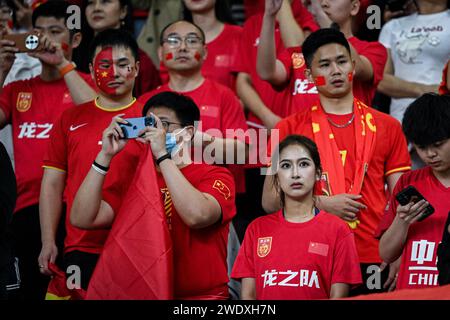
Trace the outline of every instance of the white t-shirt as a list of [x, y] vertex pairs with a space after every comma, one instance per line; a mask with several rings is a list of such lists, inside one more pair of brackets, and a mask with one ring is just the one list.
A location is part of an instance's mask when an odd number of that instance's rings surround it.
[[[391, 20], [383, 26], [380, 34], [379, 41], [390, 51], [394, 69], [394, 75], [407, 81], [425, 84], [439, 84], [442, 77], [442, 71], [446, 63], [450, 58], [450, 10], [438, 13], [425, 15], [414, 14]], [[411, 98], [404, 98], [400, 99], [392, 99], [390, 109], [390, 114], [401, 122], [407, 106], [415, 99]]]

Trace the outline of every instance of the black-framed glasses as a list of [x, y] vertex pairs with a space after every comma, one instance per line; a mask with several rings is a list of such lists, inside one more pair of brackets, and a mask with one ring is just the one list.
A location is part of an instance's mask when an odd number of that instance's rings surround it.
[[165, 130], [169, 130], [168, 129], [170, 125], [174, 125], [185, 126], [181, 123], [172, 122], [165, 120], [161, 120], [162, 125]]
[[203, 39], [197, 36], [189, 35], [191, 36], [188, 36], [183, 38], [175, 36], [170, 36], [164, 39], [163, 38], [163, 43], [167, 43], [170, 48], [175, 49], [180, 47], [182, 43], [183, 40], [187, 48], [196, 48], [200, 47], [204, 43]]

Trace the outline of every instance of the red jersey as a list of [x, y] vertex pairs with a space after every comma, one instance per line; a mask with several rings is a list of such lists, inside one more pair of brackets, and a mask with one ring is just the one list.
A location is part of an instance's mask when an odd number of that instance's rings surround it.
[[450, 187], [445, 187], [433, 174], [431, 167], [426, 167], [421, 169], [405, 173], [400, 178], [395, 187], [387, 209], [380, 224], [380, 231], [379, 236], [388, 229], [395, 217], [398, 203], [394, 195], [410, 185], [415, 187], [434, 208], [435, 212], [424, 220], [419, 222], [413, 223], [409, 228], [402, 255], [397, 284], [397, 289], [411, 289], [438, 286], [438, 270], [436, 266], [437, 260], [437, 248], [442, 239], [443, 232], [450, 208]]
[[138, 76], [137, 76], [134, 88], [134, 95], [139, 96], [146, 92], [154, 89], [161, 84], [161, 80], [158, 71], [149, 57], [143, 50], [139, 49], [138, 53], [139, 53], [140, 68]]
[[439, 87], [439, 94], [443, 95], [446, 94], [450, 94], [450, 92], [448, 88], [447, 78], [449, 63], [450, 65], [450, 59], [445, 66], [443, 73], [442, 80]]
[[[406, 171], [410, 170], [410, 158], [408, 153], [406, 140], [402, 132], [400, 123], [390, 116], [371, 108], [370, 109], [376, 128], [376, 140], [373, 153], [373, 157], [369, 163], [368, 169], [363, 182], [361, 193], [362, 197], [361, 202], [365, 204], [368, 208], [367, 210], [361, 210], [359, 217], [360, 223], [355, 230], [356, 245], [361, 263], [376, 263], [381, 262], [378, 252], [378, 241], [373, 235], [383, 214], [387, 201], [384, 189], [386, 177], [392, 173]], [[276, 127], [279, 131], [279, 137], [280, 141], [290, 134], [297, 134], [306, 136], [314, 141], [314, 135], [312, 130], [311, 107], [305, 110], [297, 113], [279, 122]], [[341, 150], [341, 159], [336, 159], [336, 161], [343, 161], [342, 153], [346, 153], [346, 159], [347, 163], [351, 163], [351, 158], [356, 156], [349, 153], [349, 150]], [[336, 136], [346, 134], [333, 127], [333, 131]], [[347, 138], [345, 137], [336, 137], [336, 141], [343, 141]], [[346, 176], [353, 171], [345, 170], [346, 180], [351, 179]], [[328, 150], [319, 150], [321, 157]]]
[[[126, 106], [112, 110], [102, 108], [94, 101], [75, 107], [71, 108], [64, 112], [55, 124], [44, 160], [44, 168], [50, 168], [65, 171], [67, 175], [65, 194], [67, 199], [66, 227], [65, 252], [76, 250], [92, 253], [100, 253], [109, 230], [99, 230], [87, 231], [72, 226], [70, 222], [70, 212], [75, 196], [91, 167], [92, 163], [101, 149], [102, 132], [110, 123], [113, 117], [124, 112], [123, 118], [140, 117], [142, 113], [142, 104], [135, 102]], [[120, 168], [114, 165], [119, 161], [115, 159], [111, 166], [106, 179], [113, 179], [115, 174], [121, 174]], [[123, 156], [119, 154], [116, 158]]]
[[[308, 107], [318, 99], [318, 93], [314, 83], [310, 82], [305, 75], [306, 64], [300, 47], [289, 48], [278, 55], [278, 59], [282, 62], [287, 72], [287, 76], [288, 80], [285, 85], [284, 90], [288, 90], [292, 96], [289, 107], [285, 112], [285, 117]], [[363, 82], [355, 79], [353, 83], [353, 95], [367, 105], [371, 105], [378, 83], [383, 79], [384, 68], [387, 58], [387, 52], [384, 46], [378, 42], [369, 42], [360, 40], [355, 37], [348, 38], [348, 40], [358, 53], [369, 60], [373, 69], [373, 80], [370, 82]]]
[[[233, 92], [228, 88], [212, 80], [205, 79], [199, 87], [191, 91], [185, 92], [178, 92], [193, 99], [200, 109], [200, 116], [201, 126], [199, 125], [198, 130], [204, 132], [211, 129], [219, 129], [222, 137], [226, 139], [226, 129], [238, 129], [247, 130], [247, 126], [243, 110], [239, 101]], [[242, 172], [243, 169], [234, 165], [230, 165], [229, 168], [232, 172], [236, 180], [236, 189], [239, 194], [245, 192], [245, 178]], [[149, 98], [158, 93], [166, 91], [174, 91], [166, 84], [161, 86], [157, 89], [140, 97], [139, 100], [144, 104]], [[215, 137], [219, 134], [212, 131], [209, 133]]]
[[261, 300], [289, 300], [312, 299], [329, 299], [332, 284], [338, 283], [357, 284], [361, 283], [361, 274], [353, 234], [346, 224], [337, 217], [322, 211], [311, 220], [303, 223], [293, 223], [286, 220], [281, 210], [279, 212], [257, 218], [248, 227], [240, 250], [231, 274], [232, 278], [254, 278], [256, 283], [256, 299]]
[[[173, 243], [174, 275], [174, 293], [175, 299], [224, 299], [228, 298], [227, 248], [229, 224], [236, 212], [235, 205], [235, 194], [233, 178], [227, 169], [220, 167], [203, 164], [191, 164], [179, 170], [193, 187], [203, 193], [207, 193], [215, 198], [221, 206], [222, 212], [222, 217], [221, 221], [209, 227], [198, 229], [189, 228], [178, 214], [173, 204], [170, 193], [161, 173], [158, 173], [158, 183], [166, 213], [167, 220]], [[122, 200], [131, 180], [124, 177], [133, 177], [136, 167], [136, 157], [132, 156], [133, 160], [121, 167], [121, 176], [117, 176], [117, 180], [105, 185], [103, 193], [105, 201], [109, 203], [115, 212], [119, 212]], [[143, 145], [135, 142], [126, 146], [122, 153], [133, 154], [137, 152], [142, 152]]]
[[[220, 34], [213, 40], [206, 44], [207, 50], [207, 56], [202, 65], [202, 74], [205, 78], [213, 80], [235, 91], [236, 74], [235, 69], [236, 61], [240, 55], [239, 52], [240, 39], [242, 31], [242, 27], [228, 24], [224, 24], [224, 28]], [[160, 74], [164, 84], [169, 82], [169, 75], [165, 66], [162, 61], [160, 64]]]
[[[46, 82], [38, 76], [30, 79], [12, 82], [4, 87], [0, 97], [0, 108], [5, 114], [7, 123], [12, 124], [13, 141], [15, 160], [15, 171], [17, 182], [18, 197], [15, 210], [16, 212], [24, 208], [38, 203], [43, 172], [41, 166], [44, 154], [54, 123], [64, 110], [74, 105], [64, 79], [50, 82]], [[90, 75], [79, 73], [88, 83], [93, 84]]]

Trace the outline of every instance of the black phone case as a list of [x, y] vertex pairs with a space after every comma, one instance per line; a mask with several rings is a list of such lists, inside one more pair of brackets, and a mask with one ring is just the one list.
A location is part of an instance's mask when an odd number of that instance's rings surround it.
[[[414, 196], [415, 198], [416, 196], [417, 200], [413, 202], [416, 203], [421, 200], [423, 199], [427, 200], [417, 191], [417, 189], [412, 186], [408, 186], [408, 187], [399, 192], [396, 196], [396, 198], [400, 205], [404, 206], [408, 204]], [[426, 207], [424, 215], [417, 221], [421, 221], [423, 220], [429, 216], [434, 213], [434, 209], [430, 204]]]

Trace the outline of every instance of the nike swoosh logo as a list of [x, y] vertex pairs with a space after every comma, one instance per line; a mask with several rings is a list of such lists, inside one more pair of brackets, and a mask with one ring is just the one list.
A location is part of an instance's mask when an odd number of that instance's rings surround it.
[[74, 131], [81, 127], [82, 127], [88, 124], [89, 123], [86, 123], [76, 126], [71, 125], [69, 129], [70, 131]]

